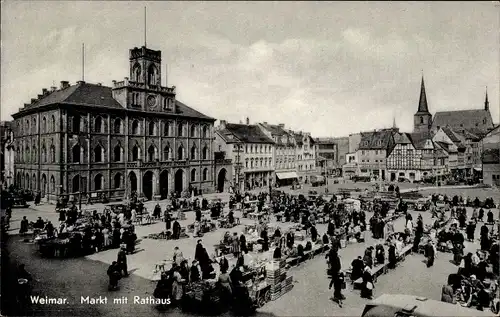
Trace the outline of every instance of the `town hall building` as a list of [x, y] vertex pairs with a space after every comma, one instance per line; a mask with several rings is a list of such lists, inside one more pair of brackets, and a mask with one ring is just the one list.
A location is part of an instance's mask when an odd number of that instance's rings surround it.
[[50, 201], [76, 193], [84, 193], [93, 198], [104, 194], [109, 198], [125, 198], [135, 193], [148, 199], [163, 199], [173, 192], [188, 194], [192, 191], [211, 192], [214, 188], [213, 126], [215, 119], [198, 112], [176, 99], [176, 86], [166, 87], [161, 85], [161, 73], [162, 65], [161, 52], [144, 47], [130, 49], [129, 53], [130, 75], [122, 81], [113, 81], [112, 87], [78, 81], [74, 86], [62, 80], [60, 88], [43, 89], [41, 94], [14, 114], [15, 164], [15, 182], [18, 187], [38, 191]]

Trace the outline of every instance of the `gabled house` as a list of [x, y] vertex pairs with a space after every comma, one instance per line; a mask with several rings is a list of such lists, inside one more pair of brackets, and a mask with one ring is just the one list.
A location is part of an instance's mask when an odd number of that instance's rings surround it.
[[256, 125], [251, 125], [248, 118], [246, 124], [236, 124], [228, 123], [224, 120], [220, 120], [220, 124], [215, 131], [215, 146], [218, 151], [226, 152], [226, 158], [233, 162], [233, 168], [234, 182], [240, 191], [256, 188], [266, 188], [273, 182], [274, 168], [273, 155], [274, 141], [262, 132], [260, 128]]
[[384, 181], [387, 177], [386, 172], [386, 159], [389, 152], [394, 146], [393, 134], [398, 132], [397, 128], [377, 130], [371, 132], [361, 132], [361, 139], [358, 148], [357, 153], [359, 172], [362, 175], [369, 175], [374, 178], [380, 178]]
[[296, 157], [296, 139], [292, 134], [285, 130], [284, 124], [273, 125], [266, 122], [258, 123], [257, 125], [265, 135], [274, 141], [275, 145], [273, 148], [273, 159], [275, 170], [274, 181], [280, 186], [289, 185], [298, 180]]

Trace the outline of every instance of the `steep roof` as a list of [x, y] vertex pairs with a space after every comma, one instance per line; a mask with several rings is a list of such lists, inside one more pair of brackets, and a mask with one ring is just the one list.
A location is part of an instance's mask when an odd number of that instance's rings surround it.
[[442, 128], [443, 132], [455, 143], [459, 143], [462, 142], [462, 141], [456, 133], [451, 128], [446, 126]]
[[224, 130], [219, 131], [219, 134], [226, 136], [226, 141], [232, 137], [227, 138], [228, 135], [232, 135], [233, 137], [237, 139], [232, 142], [238, 141], [246, 143], [265, 143], [274, 144], [274, 141], [269, 138], [261, 131], [259, 127], [255, 125], [235, 124], [227, 123]]
[[411, 139], [413, 146], [414, 144], [415, 149], [424, 149], [427, 140], [431, 140], [431, 138], [429, 134], [425, 132], [421, 132], [419, 133], [414, 133], [408, 134]]
[[[67, 87], [67, 88], [55, 91], [45, 96], [33, 104], [29, 105], [24, 109], [31, 109], [45, 106], [53, 104], [64, 104], [86, 106], [98, 106], [106, 108], [122, 109], [127, 110], [112, 97], [112, 88], [105, 86], [81, 82], [77, 84]], [[177, 114], [185, 116], [203, 119], [214, 119], [203, 114], [189, 107], [176, 99], [176, 105], [179, 112]], [[152, 111], [142, 111], [140, 112], [157, 113]]]
[[439, 141], [435, 141], [435, 143], [441, 147], [444, 150], [449, 153], [456, 153], [457, 151], [453, 148], [450, 146], [452, 145], [445, 142]]
[[476, 109], [472, 110], [466, 110], [452, 111], [438, 112], [434, 115], [432, 127], [435, 128], [448, 126], [456, 130], [467, 130], [477, 135], [478, 133], [481, 136], [493, 127], [492, 118], [490, 112], [483, 109]]
[[500, 162], [500, 150], [498, 149], [485, 149], [483, 153], [482, 154], [482, 162], [485, 164], [499, 164]]
[[418, 110], [417, 113], [429, 113], [428, 105], [426, 95], [424, 80], [423, 76], [422, 75], [421, 86], [421, 90], [420, 94]]
[[290, 134], [281, 127], [282, 126], [277, 125], [273, 125], [265, 123], [261, 123], [260, 125], [270, 132], [271, 132], [272, 135], [279, 136], [288, 135]]
[[359, 150], [378, 150], [387, 149], [389, 146], [393, 137], [394, 131], [391, 129], [385, 129], [387, 130], [382, 130], [371, 132], [361, 132], [361, 141], [359, 146]]
[[408, 133], [395, 133], [394, 136], [394, 142], [397, 144], [411, 144], [411, 141], [407, 134]]

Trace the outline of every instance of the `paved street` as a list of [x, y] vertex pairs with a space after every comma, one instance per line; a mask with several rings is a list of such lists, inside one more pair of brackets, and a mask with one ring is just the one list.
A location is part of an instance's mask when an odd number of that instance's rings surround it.
[[[150, 280], [156, 278], [152, 274], [154, 264], [162, 260], [171, 258], [174, 246], [178, 245], [187, 257], [193, 258], [196, 239], [190, 238], [174, 241], [142, 239], [138, 245], [139, 252], [129, 257], [129, 269], [134, 274], [120, 282], [122, 288], [117, 292], [111, 293], [107, 292], [107, 281], [106, 270], [109, 263], [115, 259], [117, 250], [102, 252], [84, 258], [59, 260], [55, 259], [43, 259], [38, 256], [34, 245], [22, 242], [18, 236], [13, 236], [10, 242], [11, 255], [20, 263], [26, 263], [27, 269], [40, 281], [35, 283], [35, 293], [53, 297], [67, 297], [72, 304], [57, 312], [51, 311], [48, 315], [66, 316], [71, 315], [114, 316], [160, 315], [157, 309], [148, 305], [120, 305], [108, 303], [107, 305], [87, 305], [79, 303], [80, 296], [108, 296], [110, 301], [112, 297], [128, 296], [131, 300], [133, 295], [146, 296], [151, 294], [156, 284]], [[268, 303], [260, 311], [278, 316], [338, 316], [342, 315], [359, 316], [364, 306], [365, 302], [356, 291], [346, 290], [347, 298], [342, 309], [328, 299], [332, 294], [328, 289], [329, 281], [326, 277], [326, 264], [323, 256], [319, 256], [291, 270], [289, 274], [294, 276], [295, 288], [276, 301]], [[435, 299], [439, 299], [442, 284], [450, 272], [456, 271], [456, 267], [449, 262], [453, 255], [440, 253], [433, 268], [428, 270], [422, 262], [423, 255], [412, 255], [395, 270], [386, 275], [381, 276], [376, 284], [375, 295], [385, 293], [406, 293], [424, 296]], [[360, 244], [350, 244], [345, 248], [340, 250], [343, 268], [347, 268], [354, 257], [361, 255], [366, 247], [375, 243], [372, 238], [368, 236], [368, 242]], [[30, 214], [31, 220], [37, 214], [58, 218], [56, 213], [37, 208], [37, 210], [14, 210], [13, 218], [19, 220], [23, 214]], [[163, 222], [148, 226], [137, 226], [138, 238], [152, 232], [159, 232], [165, 228]], [[218, 231], [204, 235], [203, 241], [209, 252], [213, 252], [213, 246], [222, 236], [222, 232]], [[182, 226], [193, 221], [194, 212], [187, 212], [188, 219], [181, 222]], [[395, 223], [395, 230], [402, 230], [404, 223], [403, 219], [398, 219]], [[425, 224], [430, 222], [430, 213], [422, 213]], [[467, 244], [467, 249], [472, 251], [478, 248], [477, 244]], [[55, 307], [43, 305], [36, 309], [46, 311]], [[326, 229], [324, 225], [318, 225], [318, 231], [322, 234]], [[499, 198], [489, 191], [486, 196], [492, 196], [497, 202]], [[242, 225], [230, 231], [241, 232]], [[468, 189], [464, 192], [479, 191], [476, 189]], [[412, 212], [415, 220], [418, 213]], [[496, 218], [499, 212], [494, 212]], [[249, 220], [243, 219], [243, 224]]]

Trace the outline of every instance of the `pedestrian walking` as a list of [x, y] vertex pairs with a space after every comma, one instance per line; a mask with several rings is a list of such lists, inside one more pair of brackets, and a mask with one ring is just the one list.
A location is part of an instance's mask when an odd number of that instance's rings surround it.
[[127, 257], [126, 253], [125, 248], [121, 248], [119, 252], [118, 251], [117, 262], [120, 268], [120, 273], [123, 273], [123, 276], [126, 277], [129, 275], [128, 272], [127, 261]]

